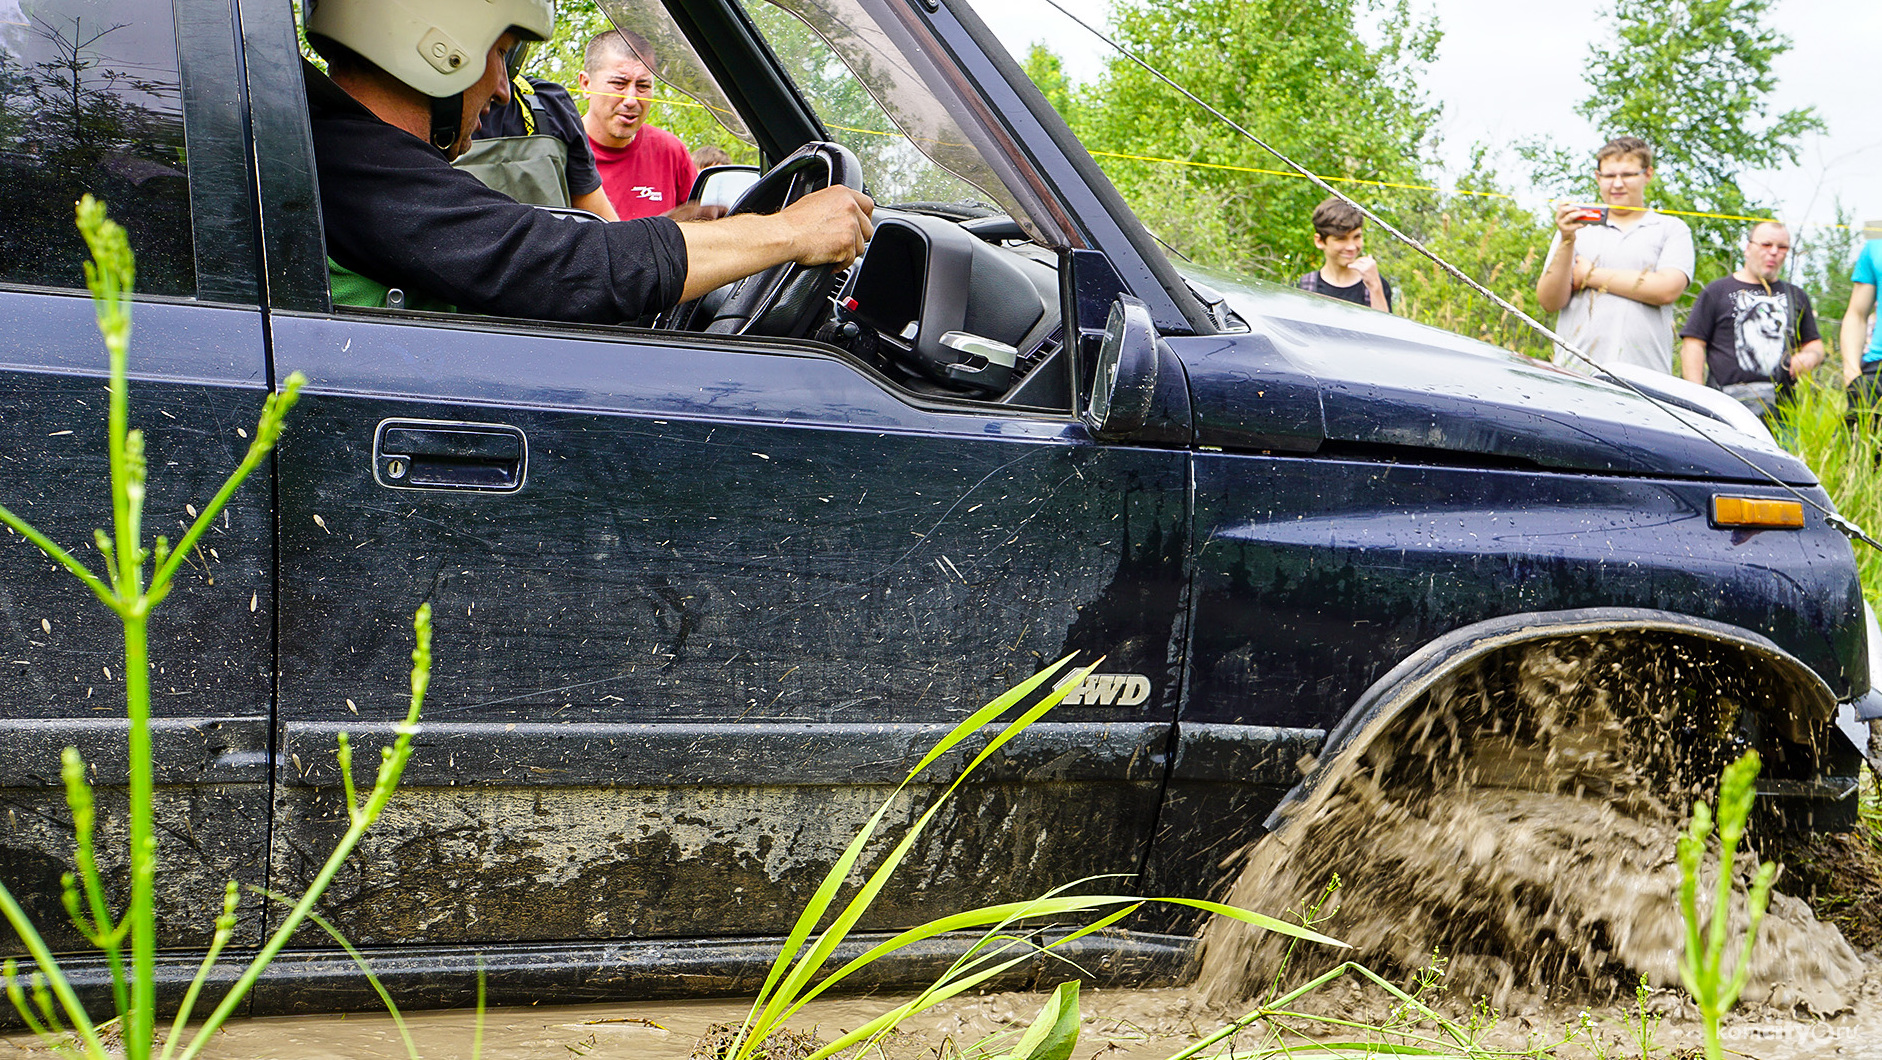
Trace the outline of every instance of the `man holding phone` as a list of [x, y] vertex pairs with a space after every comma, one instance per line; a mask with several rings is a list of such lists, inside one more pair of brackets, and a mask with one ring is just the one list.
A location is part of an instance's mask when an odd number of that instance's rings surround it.
[[[1556, 233], [1536, 289], [1542, 309], [1558, 313], [1557, 332], [1598, 364], [1626, 363], [1672, 372], [1673, 305], [1686, 290], [1695, 269], [1695, 255], [1691, 233], [1683, 222], [1646, 207], [1645, 190], [1653, 175], [1653, 147], [1636, 137], [1618, 137], [1601, 148], [1596, 157], [1600, 205], [1567, 202], [1556, 204]], [[1570, 367], [1566, 353], [1558, 348], [1556, 361]]]

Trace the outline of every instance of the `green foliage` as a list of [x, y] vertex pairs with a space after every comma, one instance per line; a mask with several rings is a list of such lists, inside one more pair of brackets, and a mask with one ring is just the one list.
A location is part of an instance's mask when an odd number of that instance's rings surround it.
[[1041, 91], [1045, 98], [1068, 124], [1076, 124], [1082, 117], [1077, 111], [1073, 85], [1063, 67], [1062, 59], [1043, 42], [1035, 42], [1028, 51], [1023, 67], [1026, 74]]
[[[1126, 46], [1316, 173], [1393, 184], [1424, 184], [1436, 110], [1424, 102], [1415, 85], [1439, 38], [1435, 24], [1414, 22], [1406, 5], [1357, 5], [1336, 0], [1267, 0], [1254, 4], [1188, 0], [1120, 8], [1115, 19]], [[1147, 227], [1183, 258], [1285, 283], [1323, 263], [1312, 241], [1311, 213], [1326, 193], [1260, 149], [1127, 60], [1113, 60], [1097, 85], [1071, 86], [1058, 56], [1041, 42], [1029, 51], [1025, 70], [1093, 152]], [[1455, 193], [1348, 183], [1348, 192], [1474, 278], [1536, 315], [1533, 278], [1550, 235], [1548, 224], [1507, 197], [1480, 146]], [[1548, 344], [1519, 321], [1383, 231], [1368, 231], [1367, 246], [1394, 287], [1395, 313], [1537, 357], [1550, 354]], [[1383, 44], [1370, 49], [1355, 31], [1359, 15], [1382, 21]], [[1181, 160], [1140, 161], [1115, 155]]]
[[[1113, 924], [1149, 900], [1185, 905], [1297, 938], [1339, 946], [1343, 944], [1311, 930], [1242, 909], [1194, 899], [1066, 893], [1073, 884], [1028, 901], [994, 905], [949, 915], [901, 932], [826, 975], [821, 970], [879, 896], [926, 827], [973, 772], [1085, 681], [1097, 664], [1062, 677], [1070, 657], [1050, 665], [971, 714], [926, 753], [864, 825], [830, 869], [793, 926], [747, 1016], [722, 1054], [722, 1060], [750, 1060], [764, 1055], [765, 1044], [803, 1006], [874, 961], [939, 935], [970, 930], [983, 931], [981, 938], [934, 983], [916, 997], [850, 1030], [815, 1052], [809, 1060], [820, 1060], [857, 1044], [875, 1040], [912, 1015], [1009, 972], [1041, 951], [1049, 953]], [[929, 766], [1030, 699], [1034, 701], [1005, 723], [914, 823], [847, 902], [838, 902], [840, 892], [899, 798]], [[1049, 918], [1083, 917], [1098, 914], [1100, 918], [1042, 946], [1015, 932], [1017, 924]], [[1056, 1047], [1065, 994], [1054, 1000], [1061, 1008], [1039, 1033], [1038, 1042]], [[1056, 1054], [1033, 1054], [1039, 1060]], [[816, 929], [829, 916], [828, 927]]]
[[[104, 205], [87, 194], [77, 205], [77, 225], [93, 257], [83, 268], [109, 359], [107, 446], [110, 472], [111, 531], [97, 530], [93, 542], [105, 565], [103, 577], [7, 508], [0, 507], [0, 519], [90, 588], [122, 623], [127, 719], [129, 900], [121, 917], [112, 915], [96, 855], [96, 804], [86, 765], [73, 747], [63, 750], [61, 773], [74, 824], [75, 870], [63, 877], [63, 908], [77, 930], [104, 954], [111, 976], [125, 1060], [149, 1060], [155, 1048], [156, 880], [159, 850], [155, 827], [148, 622], [174, 586], [174, 576], [242, 483], [272, 452], [305, 378], [290, 374], [280, 392], [268, 395], [246, 455], [173, 548], [163, 535], [146, 547], [142, 531], [147, 469], [143, 433], [129, 427], [127, 367], [136, 264], [124, 230], [106, 216]], [[309, 888], [193, 1037], [186, 1026], [215, 963], [234, 932], [239, 891], [230, 881], [207, 953], [183, 1000], [161, 1054], [163, 1060], [192, 1060], [242, 1002], [260, 974], [300, 925], [364, 832], [389, 801], [406, 760], [429, 673], [429, 606], [417, 614], [411, 708], [394, 746], [383, 749], [374, 788], [361, 803], [352, 788], [349, 745], [343, 735], [339, 751], [353, 825]], [[23, 974], [16, 960], [7, 959], [3, 971], [6, 994], [24, 1023], [64, 1053], [99, 1060], [114, 1055], [36, 928], [5, 886], [0, 884], [0, 913], [25, 945], [34, 970]]]
[[[582, 71], [586, 43], [596, 35], [615, 26], [609, 15], [598, 5], [565, 3], [558, 6], [555, 34], [551, 40], [533, 45], [525, 71], [530, 75], [559, 83], [568, 89], [580, 112], [586, 113], [587, 101], [579, 86], [577, 76]], [[713, 117], [708, 107], [690, 97], [663, 78], [657, 81], [656, 94], [660, 101], [649, 114], [649, 122], [674, 134], [692, 151], [708, 145], [723, 148], [736, 163], [758, 164], [757, 149], [735, 135]], [[667, 63], [681, 61], [677, 56], [662, 56], [658, 75], [665, 75]]]
[[1736, 851], [1756, 796], [1755, 780], [1762, 766], [1754, 749], [1726, 768], [1721, 777], [1716, 821], [1719, 843], [1717, 883], [1708, 923], [1697, 907], [1699, 872], [1715, 822], [1711, 808], [1702, 800], [1695, 803], [1690, 826], [1678, 841], [1677, 860], [1682, 880], [1678, 901], [1686, 930], [1685, 950], [1680, 963], [1681, 980], [1697, 1004], [1703, 1025], [1707, 1060], [1721, 1060], [1720, 1019], [1734, 1006], [1749, 977], [1751, 955], [1776, 876], [1776, 863], [1763, 862], [1747, 890], [1749, 925], [1739, 945], [1736, 965], [1728, 971], [1725, 966]]
[[1078, 1003], [1078, 980], [1063, 982], [1054, 992], [1033, 1022], [1023, 1034], [1013, 1050], [1003, 1055], [999, 1060], [1069, 1060], [1077, 1044], [1080, 1019]]
[[[1607, 138], [1632, 134], [1648, 141], [1656, 150], [1656, 179], [1648, 201], [1673, 209], [1743, 216], [1768, 216], [1768, 209], [1745, 193], [1737, 181], [1746, 172], [1795, 162], [1802, 134], [1825, 127], [1810, 107], [1771, 115], [1768, 98], [1776, 84], [1773, 62], [1790, 47], [1790, 40], [1769, 23], [1775, 0], [1671, 0], [1661, 4], [1617, 4], [1592, 50], [1585, 73], [1590, 93], [1576, 108]], [[1742, 253], [1744, 222], [1685, 217], [1692, 227], [1699, 261], [1696, 281], [1703, 283], [1733, 271]], [[1586, 162], [1567, 174], [1581, 179], [1577, 192], [1586, 195], [1593, 168], [1591, 153], [1583, 153]]]
[[[1392, 218], [1395, 224], [1480, 283], [1519, 306], [1536, 319], [1543, 319], [1534, 284], [1552, 229], [1543, 220], [1500, 194], [1495, 173], [1489, 169], [1481, 146], [1473, 156], [1471, 176], [1457, 185], [1456, 194], [1422, 204], [1414, 211]], [[1396, 288], [1395, 313], [1501, 347], [1546, 359], [1553, 353], [1550, 344], [1521, 320], [1467, 288], [1422, 255], [1382, 233], [1369, 234], [1367, 244]]]
[[[1792, 401], [1780, 406], [1781, 426], [1777, 436], [1811, 468], [1841, 514], [1872, 534], [1882, 527], [1882, 468], [1875, 459], [1882, 450], [1882, 432], [1872, 416], [1857, 417], [1853, 423], [1846, 422], [1846, 395], [1838, 362], [1832, 357], [1817, 372], [1794, 387]], [[1882, 552], [1860, 545], [1854, 553], [1865, 600], [1882, 601]]]
[[[1357, 33], [1351, 0], [1176, 0], [1119, 5], [1113, 15], [1121, 43], [1253, 132], [1319, 174], [1425, 184], [1422, 159], [1432, 144], [1436, 110], [1424, 102], [1416, 84], [1418, 69], [1434, 55], [1438, 35], [1433, 23], [1416, 21], [1406, 0], [1364, 11], [1379, 22], [1380, 46], [1368, 46]], [[1112, 159], [1100, 156], [1098, 161], [1151, 227], [1184, 255], [1205, 263], [1282, 281], [1321, 263], [1311, 239], [1310, 213], [1325, 193], [1300, 178]], [[1266, 170], [1279, 169], [1275, 159], [1127, 60], [1115, 57], [1074, 107], [1075, 128], [1090, 150]], [[1403, 202], [1404, 192], [1379, 195], [1388, 208]]]
[[1848, 306], [1852, 285], [1852, 264], [1863, 242], [1861, 226], [1842, 202], [1837, 202], [1834, 224], [1808, 226], [1792, 231], [1794, 282], [1804, 288], [1811, 298], [1830, 364], [1837, 365], [1840, 339], [1840, 321]]

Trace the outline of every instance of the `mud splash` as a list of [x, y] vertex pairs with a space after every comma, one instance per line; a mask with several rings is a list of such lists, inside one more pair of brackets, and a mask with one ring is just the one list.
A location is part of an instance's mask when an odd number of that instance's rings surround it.
[[[1500, 1008], [1517, 992], [1603, 1002], [1631, 992], [1642, 974], [1653, 986], [1676, 986], [1684, 930], [1675, 905], [1679, 879], [1672, 855], [1687, 803], [1741, 746], [1759, 719], [1744, 707], [1777, 696], [1723, 652], [1695, 642], [1631, 633], [1510, 648], [1435, 687], [1296, 806], [1283, 827], [1254, 846], [1228, 901], [1276, 914], [1304, 905], [1338, 872], [1338, 913], [1323, 929], [1353, 945], [1350, 953], [1297, 955], [1289, 978], [1303, 978], [1348, 956], [1386, 974], [1405, 975], [1425, 965], [1435, 951], [1448, 959], [1447, 985], [1453, 996], [1488, 996]], [[1818, 922], [1805, 902], [1775, 894], [1758, 939], [1745, 1001], [1828, 1016], [1851, 1005], [1864, 975], [1861, 960], [1834, 927]], [[1258, 995], [1284, 967], [1285, 941], [1219, 923], [1208, 932], [1198, 990], [1214, 1005]], [[1734, 937], [1743, 937], [1743, 899], [1733, 910]], [[1747, 855], [1734, 871], [1746, 878], [1754, 866]]]

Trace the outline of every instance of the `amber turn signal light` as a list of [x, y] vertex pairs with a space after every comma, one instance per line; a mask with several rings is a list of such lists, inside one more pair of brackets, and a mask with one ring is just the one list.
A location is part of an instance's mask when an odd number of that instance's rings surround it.
[[1805, 525], [1803, 506], [1800, 501], [1714, 495], [1712, 502], [1712, 523], [1716, 528], [1800, 529]]

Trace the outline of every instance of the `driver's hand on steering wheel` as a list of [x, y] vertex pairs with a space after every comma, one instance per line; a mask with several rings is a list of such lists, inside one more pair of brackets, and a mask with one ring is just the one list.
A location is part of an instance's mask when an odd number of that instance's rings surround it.
[[777, 217], [790, 223], [795, 235], [796, 263], [808, 266], [831, 264], [846, 266], [860, 256], [873, 232], [871, 218], [874, 203], [869, 196], [846, 187], [833, 186], [807, 194], [780, 211]]

